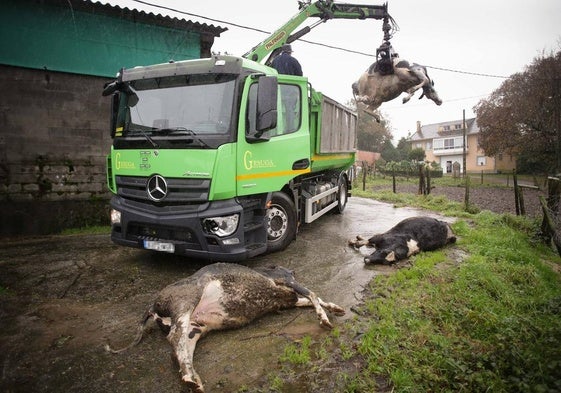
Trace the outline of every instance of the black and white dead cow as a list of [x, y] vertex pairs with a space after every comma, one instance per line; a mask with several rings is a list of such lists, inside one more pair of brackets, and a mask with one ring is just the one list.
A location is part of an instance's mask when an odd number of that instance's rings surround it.
[[383, 103], [394, 99], [404, 92], [408, 94], [403, 99], [403, 103], [408, 102], [417, 90], [422, 88], [423, 92], [419, 99], [425, 96], [440, 106], [443, 103], [434, 87], [434, 81], [429, 78], [426, 67], [415, 63], [410, 63], [406, 60], [396, 57], [392, 59], [393, 63], [393, 73], [382, 73], [377, 70], [377, 62], [373, 63], [360, 77], [359, 80], [352, 85], [353, 93], [357, 102], [367, 105], [365, 111], [371, 114], [379, 121], [379, 116], [374, 112]]
[[349, 241], [349, 244], [357, 248], [364, 246], [370, 246], [375, 247], [375, 251], [370, 255], [364, 258], [364, 263], [391, 264], [415, 254], [421, 251], [431, 251], [442, 247], [447, 244], [456, 242], [456, 238], [449, 224], [431, 217], [411, 217], [400, 222], [385, 233], [375, 235], [366, 241], [358, 235], [356, 239]]
[[204, 267], [192, 275], [168, 286], [159, 293], [154, 303], [148, 308], [139, 324], [137, 335], [133, 343], [118, 351], [106, 346], [107, 350], [114, 353], [123, 352], [140, 342], [147, 322], [152, 317], [166, 334], [179, 364], [183, 382], [194, 392], [204, 392], [202, 381], [193, 367], [193, 354], [198, 340], [210, 331], [235, 328], [243, 326], [266, 313], [296, 307], [313, 306], [320, 320], [320, 325], [328, 328], [332, 327], [324, 309], [341, 316], [346, 312], [338, 305], [322, 301], [316, 294], [295, 281], [293, 272], [283, 267], [269, 267], [253, 269], [237, 264], [216, 263]]

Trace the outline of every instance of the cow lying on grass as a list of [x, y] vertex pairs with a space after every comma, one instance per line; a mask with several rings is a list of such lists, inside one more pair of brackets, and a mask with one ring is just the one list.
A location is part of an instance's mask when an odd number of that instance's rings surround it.
[[414, 217], [403, 220], [385, 233], [375, 235], [369, 239], [365, 240], [359, 236], [354, 240], [350, 240], [349, 244], [357, 248], [364, 246], [370, 246], [375, 247], [375, 252], [364, 258], [364, 263], [391, 264], [415, 254], [421, 251], [431, 251], [455, 242], [456, 238], [449, 224], [445, 222], [429, 217]]
[[336, 304], [324, 302], [312, 292], [295, 281], [293, 272], [283, 267], [268, 267], [254, 270], [244, 266], [233, 264], [217, 263], [204, 267], [191, 276], [168, 286], [159, 293], [154, 303], [149, 307], [139, 324], [137, 336], [133, 343], [127, 347], [119, 350], [113, 350], [107, 345], [106, 350], [116, 353], [124, 351], [140, 342], [148, 319], [153, 318], [167, 335], [168, 340], [171, 344], [180, 367], [183, 382], [194, 392], [204, 392], [203, 383], [193, 367], [193, 355], [197, 341], [209, 331], [227, 329], [240, 327], [269, 312], [296, 307], [313, 306], [323, 327], [332, 328], [324, 308], [336, 315], [342, 315], [346, 312]]

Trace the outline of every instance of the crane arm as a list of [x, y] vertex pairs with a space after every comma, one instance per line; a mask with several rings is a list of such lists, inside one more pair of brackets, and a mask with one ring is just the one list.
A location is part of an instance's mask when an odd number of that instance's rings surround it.
[[[339, 3], [334, 2], [331, 0], [319, 0], [312, 3], [306, 3], [300, 2], [300, 11], [285, 24], [274, 32], [267, 38], [244, 55], [242, 56], [257, 62], [262, 62], [264, 58], [285, 44], [293, 42], [301, 37], [310, 31], [312, 27], [331, 19], [378, 19], [378, 20], [391, 18], [387, 11], [387, 3], [380, 5], [366, 5]], [[319, 18], [319, 21], [311, 27], [307, 26], [298, 31], [293, 33], [307, 18]]]

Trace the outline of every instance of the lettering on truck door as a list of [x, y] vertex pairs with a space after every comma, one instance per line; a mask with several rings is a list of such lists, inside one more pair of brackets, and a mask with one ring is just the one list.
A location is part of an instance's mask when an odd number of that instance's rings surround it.
[[[307, 105], [303, 105], [304, 92], [302, 85], [290, 84], [279, 82], [277, 114], [277, 127], [264, 133], [263, 138], [269, 140], [250, 143], [240, 133], [238, 141], [237, 177], [238, 195], [245, 195], [279, 190], [291, 179], [300, 174], [309, 172], [311, 167], [310, 160], [310, 144]], [[249, 88], [248, 98], [246, 107], [241, 110], [240, 122], [244, 122], [244, 134], [255, 132], [257, 84], [253, 83]]]

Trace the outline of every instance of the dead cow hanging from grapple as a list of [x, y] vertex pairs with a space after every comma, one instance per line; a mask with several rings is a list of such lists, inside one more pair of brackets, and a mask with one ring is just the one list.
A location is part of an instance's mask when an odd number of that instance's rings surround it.
[[390, 42], [390, 25], [386, 17], [383, 24], [384, 41], [376, 52], [376, 61], [360, 76], [359, 80], [352, 85], [353, 93], [356, 102], [366, 105], [365, 111], [375, 117], [379, 123], [380, 118], [375, 112], [381, 104], [396, 98], [404, 92], [409, 94], [403, 98], [403, 103], [408, 102], [416, 91], [422, 88], [423, 92], [419, 99], [425, 96], [434, 101], [437, 105], [441, 105], [442, 101], [434, 88], [434, 81], [429, 78], [426, 67], [415, 63], [410, 63], [406, 60], [400, 59], [393, 49]]
[[366, 72], [362, 74], [358, 81], [352, 85], [353, 90], [353, 94], [357, 103], [362, 103], [366, 105], [365, 111], [374, 116], [378, 121], [380, 120], [375, 110], [379, 108], [381, 104], [396, 98], [404, 92], [409, 94], [403, 98], [403, 103], [408, 102], [417, 90], [423, 88], [423, 94], [418, 98], [420, 99], [425, 96], [433, 101], [438, 105], [442, 105], [442, 101], [438, 95], [434, 87], [434, 81], [429, 78], [427, 72], [426, 67], [397, 58], [392, 58], [393, 69], [393, 73], [383, 75], [378, 71], [376, 71], [376, 63], [372, 64]]

